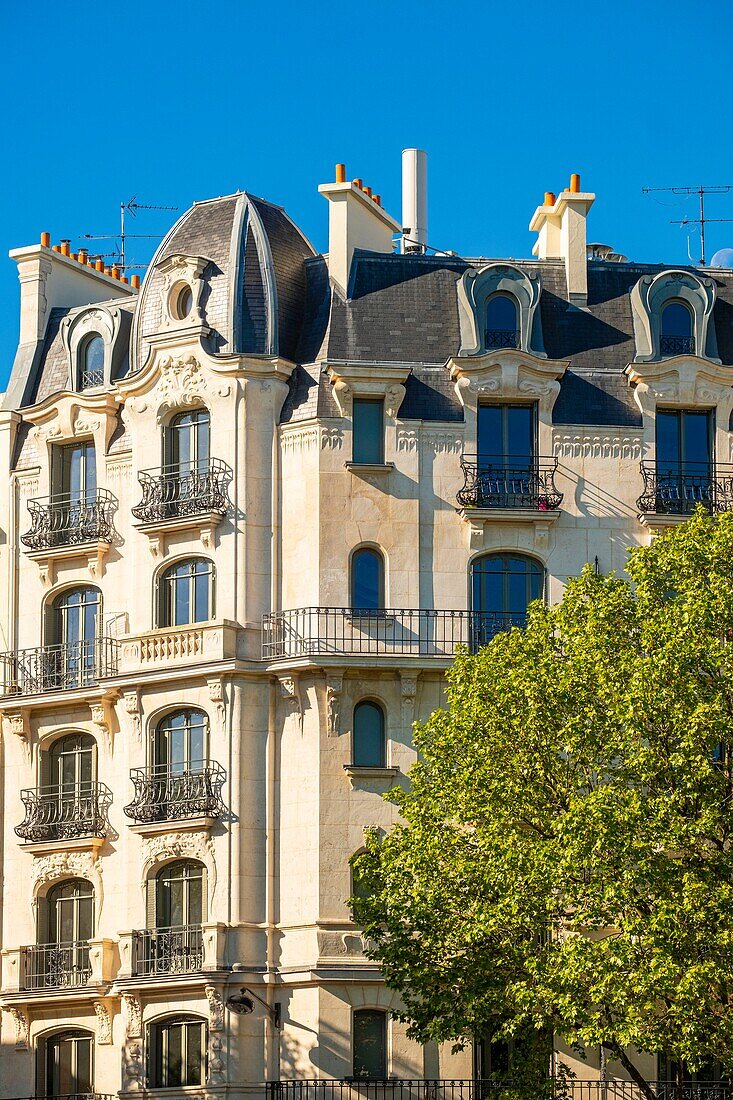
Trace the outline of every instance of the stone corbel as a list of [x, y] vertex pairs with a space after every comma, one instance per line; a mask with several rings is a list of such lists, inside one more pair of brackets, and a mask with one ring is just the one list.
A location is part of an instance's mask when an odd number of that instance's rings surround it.
[[215, 1032], [223, 1030], [224, 1024], [224, 1001], [220, 990], [215, 985], [205, 985], [205, 991], [209, 1012], [209, 1027], [210, 1031]]
[[302, 732], [303, 722], [303, 709], [300, 691], [299, 677], [296, 675], [278, 676], [282, 696], [285, 701], [293, 705], [298, 717], [299, 726]]
[[97, 1043], [101, 1045], [109, 1045], [113, 1042], [112, 1024], [114, 1009], [114, 1002], [112, 998], [101, 998], [94, 1001], [94, 1009], [97, 1020], [97, 1030], [96, 1035]]
[[142, 1032], [142, 1005], [139, 997], [125, 993], [122, 998], [122, 1005], [124, 1014], [125, 1032], [127, 1038], [136, 1038], [141, 1036]]
[[17, 711], [6, 713], [5, 718], [7, 726], [10, 732], [19, 738], [26, 758], [30, 763], [31, 757], [31, 746], [30, 713], [28, 708], [22, 708]]
[[123, 1092], [141, 1092], [144, 1088], [144, 1077], [142, 1047], [139, 1037], [127, 1042], [123, 1051], [122, 1062], [122, 1078]]
[[113, 704], [114, 700], [111, 696], [105, 695], [100, 699], [91, 701], [89, 703], [92, 721], [104, 736], [108, 750], [111, 754], [113, 745], [113, 720], [114, 708]]
[[333, 737], [338, 736], [339, 732], [340, 716], [340, 705], [343, 688], [343, 674], [333, 674], [326, 677], [326, 685], [327, 727], [329, 737]]
[[387, 417], [391, 419], [395, 419], [404, 399], [406, 389], [404, 385], [394, 384], [387, 388], [385, 396], [385, 412]]
[[406, 741], [410, 740], [412, 728], [415, 718], [415, 712], [418, 675], [400, 672], [403, 735]]
[[27, 1051], [29, 1048], [29, 1037], [30, 1025], [29, 1012], [25, 1007], [13, 1006], [6, 1010], [11, 1016], [15, 1025], [15, 1040], [14, 1045], [16, 1051]]
[[350, 386], [344, 381], [338, 378], [333, 385], [333, 392], [341, 417], [351, 417], [353, 412], [353, 393]]
[[142, 713], [139, 689], [132, 691], [128, 691], [123, 694], [123, 704], [125, 711], [129, 716], [133, 733], [138, 744], [142, 744]]
[[219, 723], [222, 730], [225, 728], [226, 710], [226, 703], [224, 681], [220, 678], [212, 678], [207, 681], [210, 701], [216, 705]]

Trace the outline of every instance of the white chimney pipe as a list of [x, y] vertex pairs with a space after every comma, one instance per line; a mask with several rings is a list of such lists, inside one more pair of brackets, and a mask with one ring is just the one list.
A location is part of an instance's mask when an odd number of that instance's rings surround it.
[[402, 151], [402, 226], [403, 230], [402, 251], [405, 253], [426, 251], [428, 241], [427, 222], [427, 152], [414, 148], [409, 148]]

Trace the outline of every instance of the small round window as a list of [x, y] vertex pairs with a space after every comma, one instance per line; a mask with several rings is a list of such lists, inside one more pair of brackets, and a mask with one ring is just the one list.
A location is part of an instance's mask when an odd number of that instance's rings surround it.
[[193, 296], [191, 288], [186, 282], [178, 285], [174, 288], [171, 301], [172, 305], [171, 311], [175, 319], [180, 320], [184, 320], [190, 314], [193, 302]]

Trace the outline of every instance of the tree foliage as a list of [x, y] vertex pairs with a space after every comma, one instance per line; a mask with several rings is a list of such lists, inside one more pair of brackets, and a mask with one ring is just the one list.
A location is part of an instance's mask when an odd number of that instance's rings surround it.
[[568, 1043], [605, 1047], [624, 1060], [627, 1045], [684, 1061], [693, 1068], [716, 1058], [733, 1072], [733, 775], [733, 514], [711, 519], [700, 510], [691, 520], [629, 555], [628, 580], [595, 575], [590, 568], [570, 584], [560, 605], [533, 604], [526, 628], [499, 634], [484, 649], [459, 655], [448, 675], [447, 708], [435, 711], [414, 733], [420, 758], [411, 770], [409, 789], [389, 792], [404, 821], [385, 836], [369, 832], [366, 852], [354, 859], [365, 895], [352, 900], [356, 917], [372, 940], [388, 984], [401, 991], [411, 1035], [421, 1041], [462, 1041], [491, 1033], [506, 1036], [551, 1029]]

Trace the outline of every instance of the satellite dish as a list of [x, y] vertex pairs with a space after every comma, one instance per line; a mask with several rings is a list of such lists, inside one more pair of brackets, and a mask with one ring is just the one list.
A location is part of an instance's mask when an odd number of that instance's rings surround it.
[[711, 259], [709, 266], [722, 268], [733, 269], [733, 248], [729, 247], [725, 247], [715, 252]]

